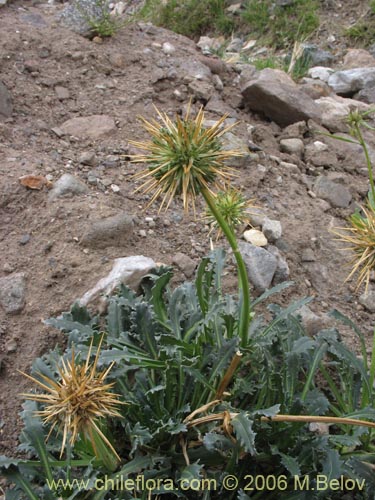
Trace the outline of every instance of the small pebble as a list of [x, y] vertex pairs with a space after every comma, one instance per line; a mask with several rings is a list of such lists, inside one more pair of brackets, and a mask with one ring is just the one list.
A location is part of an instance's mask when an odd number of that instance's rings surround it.
[[25, 245], [30, 242], [31, 236], [28, 234], [24, 234], [26, 235], [23, 235], [19, 241], [19, 244], [23, 246], [24, 245]]

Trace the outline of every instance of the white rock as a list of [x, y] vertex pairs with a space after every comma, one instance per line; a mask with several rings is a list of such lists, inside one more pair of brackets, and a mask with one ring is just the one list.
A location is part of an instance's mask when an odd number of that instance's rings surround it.
[[264, 234], [260, 231], [255, 229], [246, 230], [243, 234], [244, 239], [248, 242], [255, 246], [259, 247], [263, 247], [267, 245], [268, 241]]
[[162, 46], [162, 50], [166, 55], [170, 55], [174, 53], [176, 49], [175, 48], [173, 45], [168, 42], [164, 42]]
[[134, 289], [138, 288], [141, 280], [150, 270], [156, 266], [156, 263], [150, 258], [142, 256], [133, 256], [129, 257], [115, 259], [112, 269], [108, 275], [100, 280], [98, 282], [92, 289], [85, 293], [81, 299], [79, 299], [79, 305], [86, 306], [102, 296], [100, 302], [102, 311], [106, 307], [107, 299], [120, 284], [124, 284]]
[[111, 190], [115, 193], [116, 193], [120, 192], [120, 188], [119, 186], [115, 184], [111, 184]]
[[322, 80], [320, 81], [328, 82], [330, 76], [334, 71], [332, 68], [320, 66], [317, 66], [310, 68], [307, 73], [310, 78], [317, 79]]

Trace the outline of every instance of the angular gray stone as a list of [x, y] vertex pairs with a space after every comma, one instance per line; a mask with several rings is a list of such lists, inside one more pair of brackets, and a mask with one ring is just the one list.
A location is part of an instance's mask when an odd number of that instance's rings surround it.
[[334, 207], [343, 208], [347, 208], [352, 200], [352, 196], [348, 188], [341, 184], [335, 182], [331, 180], [324, 176], [319, 176], [316, 181], [314, 185], [314, 191], [317, 196], [330, 203]]
[[0, 304], [4, 309], [7, 314], [12, 314], [16, 315], [21, 313], [25, 306], [26, 283], [25, 274], [23, 273], [17, 273], [4, 277], [0, 278]]
[[11, 95], [9, 91], [5, 85], [0, 81], [0, 121], [1, 121], [12, 116], [13, 110]]
[[128, 257], [115, 259], [112, 269], [108, 275], [100, 280], [98, 282], [92, 289], [85, 293], [79, 301], [80, 305], [85, 306], [96, 301], [101, 295], [100, 306], [101, 311], [105, 310], [107, 303], [107, 297], [112, 294], [121, 283], [126, 285], [134, 289], [137, 289], [142, 279], [152, 268], [156, 267], [156, 263], [150, 258], [142, 256], [132, 256]]
[[369, 312], [374, 313], [375, 311], [375, 292], [374, 290], [370, 290], [361, 295], [359, 298], [359, 301]]
[[55, 200], [55, 199], [68, 194], [75, 195], [84, 194], [88, 192], [88, 187], [81, 181], [76, 177], [71, 174], [63, 174], [56, 182], [53, 187], [49, 194], [49, 201]]
[[282, 232], [282, 227], [280, 221], [267, 218], [266, 218], [264, 222], [263, 221], [262, 230], [263, 234], [265, 235], [268, 241], [272, 243], [276, 241], [281, 238]]
[[366, 87], [375, 85], [375, 67], [365, 68], [357, 68], [339, 71], [335, 72], [329, 77], [328, 84], [334, 91], [337, 95], [350, 96]]
[[305, 149], [305, 153], [304, 158], [306, 163], [310, 163], [317, 167], [322, 166], [328, 167], [337, 165], [338, 161], [337, 155], [334, 150], [328, 147], [328, 145], [320, 141], [315, 141], [307, 145]]
[[335, 57], [331, 53], [325, 50], [320, 49], [317, 45], [313, 44], [302, 44], [303, 52], [303, 56], [309, 58], [311, 65], [316, 66], [325, 66], [333, 63]]
[[239, 248], [245, 263], [250, 281], [258, 292], [262, 292], [269, 288], [274, 277], [278, 264], [278, 260], [274, 255], [263, 248], [254, 246], [249, 243], [239, 242]]
[[289, 154], [293, 154], [301, 158], [303, 154], [304, 150], [304, 144], [302, 140], [298, 138], [291, 138], [289, 139], [282, 139], [280, 142], [280, 149], [281, 151]]
[[68, 120], [61, 125], [58, 129], [63, 135], [71, 135], [80, 138], [88, 138], [97, 139], [103, 136], [113, 133], [116, 129], [116, 125], [114, 119], [107, 115], [90, 115], [92, 116], [80, 117], [76, 117]]
[[252, 111], [260, 112], [281, 126], [286, 126], [302, 120], [314, 119], [316, 121], [320, 122], [320, 111], [313, 100], [300, 90], [297, 84], [283, 71], [266, 68], [260, 72], [252, 79], [244, 84], [241, 89], [244, 102]]
[[277, 258], [277, 268], [274, 275], [273, 280], [274, 285], [281, 283], [289, 279], [290, 274], [290, 270], [287, 262], [285, 258], [281, 255], [280, 250], [275, 246], [271, 245], [266, 249]]
[[191, 93], [199, 100], [204, 102], [208, 102], [212, 96], [215, 90], [213, 84], [208, 81], [195, 79], [189, 83], [188, 87]]
[[194, 273], [196, 266], [196, 262], [187, 255], [180, 252], [179, 252], [174, 255], [172, 262], [173, 264], [178, 266], [180, 270], [184, 273], [187, 278], [191, 278], [194, 274]]
[[364, 88], [358, 93], [354, 96], [356, 100], [369, 104], [374, 104], [375, 102], [375, 85], [373, 86]]
[[81, 239], [80, 243], [81, 245], [93, 248], [105, 248], [109, 246], [121, 246], [128, 241], [133, 231], [134, 226], [133, 217], [126, 213], [125, 211], [114, 216], [92, 222], [90, 224]]
[[58, 17], [58, 21], [64, 26], [73, 31], [87, 38], [92, 38], [94, 34], [92, 24], [104, 18], [102, 17], [109, 13], [109, 2], [99, 2], [96, 0], [73, 0], [73, 2], [65, 7]]

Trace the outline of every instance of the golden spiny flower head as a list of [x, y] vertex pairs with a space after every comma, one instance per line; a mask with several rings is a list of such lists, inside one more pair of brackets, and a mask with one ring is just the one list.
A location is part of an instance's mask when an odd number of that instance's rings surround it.
[[[247, 200], [240, 191], [230, 186], [227, 190], [218, 192], [215, 198], [215, 203], [221, 214], [232, 231], [234, 232], [236, 227], [249, 222], [250, 208], [254, 207], [253, 200]], [[215, 230], [217, 231], [217, 239], [222, 235], [222, 231], [216, 219], [209, 208], [207, 207], [204, 218], [211, 226], [211, 232]]]
[[343, 241], [351, 245], [344, 249], [354, 252], [355, 256], [350, 263], [352, 265], [352, 269], [346, 280], [347, 281], [357, 272], [359, 272], [356, 289], [358, 290], [364, 281], [366, 286], [366, 292], [368, 288], [371, 271], [375, 269], [375, 211], [370, 203], [367, 208], [361, 207], [364, 217], [359, 213], [354, 214], [348, 219], [352, 227], [344, 227], [334, 228], [333, 233], [337, 235], [339, 241]]
[[56, 381], [42, 374], [35, 378], [24, 373], [23, 374], [44, 389], [45, 394], [21, 394], [24, 398], [44, 404], [44, 409], [37, 411], [36, 415], [41, 417], [44, 423], [52, 425], [47, 440], [55, 428], [62, 432], [63, 436], [60, 456], [62, 456], [68, 436], [70, 436], [69, 442], [72, 447], [80, 434], [91, 441], [96, 454], [94, 435], [100, 437], [112, 451], [116, 457], [120, 460], [114, 448], [100, 429], [98, 424], [101, 419], [107, 417], [122, 417], [117, 408], [122, 403], [118, 399], [118, 395], [110, 392], [115, 383], [105, 383], [106, 378], [113, 366], [113, 362], [105, 371], [99, 372], [97, 368], [102, 338], [98, 347], [94, 362], [90, 366], [90, 357], [93, 343], [91, 343], [85, 364], [77, 364], [73, 348], [71, 361], [62, 359], [58, 369], [60, 380]]
[[132, 161], [150, 164], [148, 168], [139, 173], [135, 177], [146, 180], [138, 190], [143, 190], [144, 194], [155, 191], [148, 206], [161, 196], [163, 196], [160, 209], [166, 204], [166, 210], [176, 195], [182, 195], [184, 210], [188, 211], [190, 201], [195, 210], [195, 199], [201, 190], [206, 189], [212, 184], [219, 189], [233, 176], [232, 169], [225, 164], [226, 160], [236, 156], [243, 156], [243, 152], [231, 150], [223, 151], [220, 138], [236, 124], [222, 127], [227, 115], [223, 116], [211, 127], [204, 127], [204, 111], [201, 107], [195, 118], [190, 117], [190, 103], [185, 116], [181, 119], [178, 115], [174, 122], [164, 113], [155, 108], [161, 122], [154, 120], [149, 121], [140, 116], [144, 128], [151, 136], [151, 140], [143, 142], [135, 141], [129, 142], [146, 153], [133, 156]]

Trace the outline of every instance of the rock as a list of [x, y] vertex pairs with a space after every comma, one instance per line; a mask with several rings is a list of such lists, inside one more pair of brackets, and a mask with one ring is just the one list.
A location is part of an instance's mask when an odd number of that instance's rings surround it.
[[240, 38], [234, 37], [236, 38], [232, 38], [225, 50], [227, 53], [234, 52], [240, 52], [242, 48], [243, 44], [243, 40]]
[[58, 99], [62, 101], [70, 98], [70, 93], [68, 89], [64, 87], [60, 86], [56, 86], [55, 88], [55, 92]]
[[7, 118], [12, 117], [11, 116], [13, 112], [13, 108], [12, 101], [10, 93], [5, 85], [0, 81], [0, 121], [1, 121]]
[[196, 263], [187, 255], [180, 252], [179, 252], [174, 255], [172, 262], [173, 264], [178, 266], [180, 270], [184, 273], [187, 278], [191, 278], [194, 274], [196, 266]]
[[197, 99], [206, 103], [208, 102], [214, 93], [214, 86], [209, 81], [195, 79], [188, 84], [188, 88], [190, 91]]
[[200, 36], [198, 43], [197, 41], [197, 46], [201, 49], [202, 53], [206, 55], [210, 55], [213, 52], [219, 50], [222, 45], [225, 41], [223, 37], [217, 38], [211, 38], [207, 36]]
[[282, 227], [280, 221], [267, 218], [266, 218], [262, 226], [262, 231], [265, 236], [269, 242], [273, 243], [274, 242], [281, 238], [282, 232]]
[[134, 224], [133, 217], [129, 216], [125, 211], [114, 216], [92, 222], [90, 224], [84, 233], [81, 239], [80, 244], [86, 247], [97, 248], [105, 248], [109, 246], [123, 246], [128, 240], [133, 231]]
[[293, 138], [289, 139], [282, 139], [280, 142], [280, 150], [283, 152], [293, 155], [293, 154], [299, 157], [300, 159], [303, 155], [304, 151], [304, 144], [302, 140], [297, 138]]
[[328, 167], [337, 165], [338, 161], [337, 155], [334, 150], [329, 148], [326, 144], [320, 141], [315, 141], [312, 143], [307, 145], [305, 149], [305, 154], [304, 158], [306, 163], [309, 163], [315, 166], [319, 167], [321, 166]]
[[328, 82], [329, 86], [333, 89], [336, 94], [344, 96], [350, 96], [366, 87], [375, 85], [375, 67], [367, 68], [357, 68], [352, 69], [337, 71], [330, 76]]
[[361, 111], [368, 111], [368, 106], [362, 102], [351, 99], [347, 99], [337, 96], [333, 97], [323, 97], [315, 101], [321, 112], [321, 122], [323, 126], [334, 132], [338, 131], [343, 132], [347, 131], [347, 127], [345, 121], [350, 111], [354, 109], [358, 109]]
[[322, 81], [327, 83], [331, 74], [335, 72], [332, 68], [321, 66], [315, 66], [311, 68], [310, 68], [307, 73], [309, 77], [313, 78], [314, 79], [318, 79]]
[[78, 159], [79, 163], [85, 165], [94, 167], [97, 165], [97, 161], [95, 153], [92, 151], [85, 151], [81, 153]]
[[0, 0], [0, 7], [5, 6], [7, 4], [7, 0]]
[[375, 85], [373, 86], [364, 88], [358, 93], [354, 96], [356, 100], [369, 104], [374, 104], [375, 102]]
[[299, 138], [304, 135], [307, 131], [306, 121], [301, 121], [290, 125], [287, 127], [283, 129], [281, 136], [282, 139], [293, 138]]
[[334, 56], [329, 52], [325, 50], [320, 49], [317, 45], [313, 44], [302, 44], [303, 53], [303, 57], [308, 58], [312, 66], [325, 66], [334, 63]]
[[304, 248], [301, 255], [301, 261], [304, 262], [315, 262], [316, 260], [316, 258], [314, 252], [311, 248], [307, 247], [308, 248]]
[[255, 246], [259, 247], [263, 247], [268, 245], [268, 241], [266, 237], [263, 233], [264, 232], [254, 229], [249, 229], [251, 230], [246, 230], [243, 234], [243, 238], [248, 242]]
[[313, 119], [319, 122], [321, 113], [314, 101], [301, 91], [296, 83], [287, 74], [282, 71], [267, 68], [258, 73], [254, 78], [243, 85], [241, 90], [244, 102], [251, 110], [262, 113], [281, 126], [286, 126], [302, 120]]
[[343, 208], [347, 208], [352, 200], [352, 196], [348, 189], [344, 186], [329, 179], [325, 176], [319, 176], [316, 181], [314, 185], [314, 191], [317, 196], [322, 199], [327, 201], [334, 207]]
[[53, 187], [49, 194], [49, 199], [50, 201], [54, 200], [59, 197], [69, 194], [73, 195], [77, 195], [84, 194], [88, 192], [88, 187], [80, 180], [76, 177], [71, 174], [63, 174], [56, 182]]
[[239, 242], [239, 248], [245, 263], [250, 281], [258, 292], [262, 292], [269, 288], [276, 272], [278, 261], [274, 255], [263, 248], [254, 246], [249, 243]]
[[266, 219], [266, 215], [263, 213], [261, 209], [256, 208], [252, 208], [250, 213], [249, 214], [249, 221], [252, 226], [261, 227]]
[[104, 311], [107, 303], [107, 297], [112, 294], [121, 283], [135, 289], [137, 289], [143, 277], [155, 267], [156, 267], [156, 263], [152, 259], [142, 256], [133, 256], [128, 257], [115, 259], [111, 272], [105, 277], [100, 280], [92, 289], [85, 293], [79, 301], [80, 305], [85, 306], [97, 300], [102, 294], [101, 305], [101, 310]]
[[311, 336], [315, 335], [320, 331], [325, 328], [326, 328], [332, 324], [332, 320], [325, 314], [321, 316], [314, 313], [307, 305], [303, 305], [297, 312], [299, 317], [300, 315], [302, 324], [305, 330], [307, 335]]
[[290, 274], [290, 270], [287, 262], [285, 258], [281, 255], [280, 250], [275, 246], [271, 245], [266, 249], [277, 258], [277, 268], [274, 275], [273, 280], [274, 285], [281, 283], [289, 279]]
[[26, 283], [25, 274], [23, 273], [17, 273], [4, 277], [0, 278], [0, 304], [4, 309], [7, 314], [12, 314], [16, 315], [21, 313], [25, 306]]
[[368, 290], [366, 294], [366, 292], [359, 297], [359, 301], [365, 308], [367, 310], [372, 313], [375, 313], [375, 291], [373, 290]]
[[108, 2], [99, 2], [96, 0], [73, 0], [72, 3], [66, 6], [58, 17], [58, 21], [64, 26], [73, 31], [87, 38], [92, 38], [95, 33], [92, 26], [94, 23], [99, 21], [109, 14], [109, 7]]
[[168, 42], [164, 42], [162, 46], [162, 50], [166, 55], [170, 55], [174, 53], [176, 49], [175, 48], [172, 44]]
[[375, 58], [367, 50], [361, 49], [349, 49], [347, 53], [344, 58], [343, 65], [344, 69], [351, 69], [368, 67], [369, 68], [375, 68]]
[[307, 95], [314, 100], [324, 97], [330, 96], [332, 93], [332, 91], [328, 84], [320, 80], [305, 77], [301, 80], [300, 91]]
[[31, 237], [30, 234], [25, 234], [20, 238], [19, 243], [22, 247], [23, 246], [30, 242]]
[[91, 115], [93, 116], [81, 117], [76, 117], [68, 120], [61, 125], [58, 129], [64, 135], [71, 135], [80, 138], [88, 138], [97, 139], [103, 136], [108, 135], [116, 131], [116, 125], [114, 119], [107, 115]]
[[250, 154], [247, 142], [242, 139], [231, 132], [228, 132], [223, 135], [221, 140], [222, 146], [222, 150], [227, 151], [234, 151], [232, 150], [240, 151], [244, 156], [240, 156], [231, 158], [230, 162], [231, 166], [235, 167], [239, 167], [245, 166], [248, 162]]

